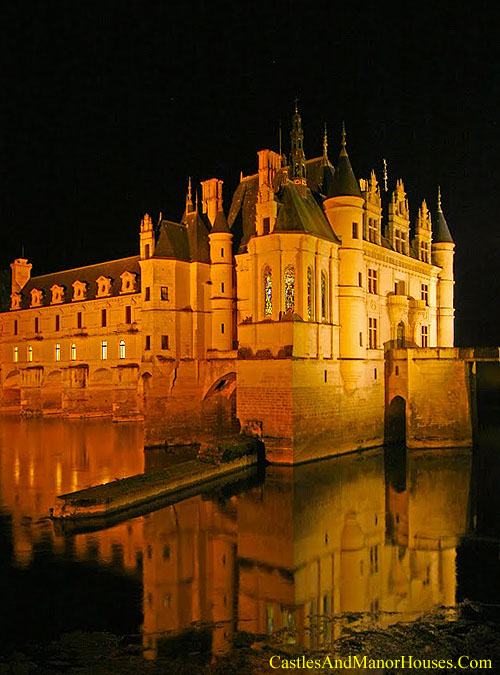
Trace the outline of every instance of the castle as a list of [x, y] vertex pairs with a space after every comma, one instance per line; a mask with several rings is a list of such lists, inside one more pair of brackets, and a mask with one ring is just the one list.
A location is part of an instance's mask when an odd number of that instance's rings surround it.
[[380, 444], [389, 436], [405, 434], [408, 446], [467, 446], [472, 442], [466, 364], [454, 347], [454, 244], [438, 198], [437, 212], [433, 218], [424, 200], [411, 228], [408, 200], [401, 179], [391, 193], [381, 189], [374, 172], [366, 179], [357, 180], [350, 163], [343, 131], [340, 153], [335, 168], [328, 158], [326, 131], [321, 158], [305, 159], [301, 116], [296, 108], [292, 120], [290, 158], [270, 150], [258, 151], [258, 173], [241, 177], [226, 218], [220, 179], [202, 181], [201, 208], [189, 182], [184, 213], [178, 223], [161, 218], [156, 228], [148, 214], [140, 222], [140, 255], [31, 278], [31, 264], [22, 258], [13, 261], [11, 309], [1, 315], [1, 410], [72, 417], [111, 416], [117, 421], [144, 419], [147, 444], [199, 433], [215, 435], [240, 431], [262, 437], [270, 461], [290, 464]]

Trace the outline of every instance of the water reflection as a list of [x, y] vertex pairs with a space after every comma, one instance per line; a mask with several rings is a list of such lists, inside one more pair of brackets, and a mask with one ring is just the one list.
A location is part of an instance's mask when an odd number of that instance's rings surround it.
[[[74, 614], [70, 585], [87, 583], [88, 603], [80, 628], [90, 630], [102, 629], [103, 615], [109, 631], [141, 634], [146, 657], [188, 652], [190, 644], [203, 661], [231, 649], [231, 637], [241, 631], [314, 648], [331, 644], [347, 628], [367, 620], [383, 627], [398, 621], [411, 621], [440, 605], [452, 606], [456, 600], [456, 549], [466, 528], [470, 475], [470, 455], [465, 452], [437, 451], [384, 457], [384, 451], [348, 456], [293, 468], [267, 467], [265, 482], [248, 483], [186, 500], [102, 531], [57, 537], [46, 516], [57, 494], [144, 470], [141, 430], [133, 425], [32, 420], [3, 419], [0, 434], [0, 505], [2, 528], [0, 535], [0, 567], [9, 570], [12, 585], [40, 575], [40, 568], [64, 563], [67, 572], [57, 601], [63, 617]], [[17, 643], [46, 636], [35, 618], [25, 625]], [[68, 629], [65, 617], [52, 627], [54, 634]], [[31, 598], [32, 605], [48, 601], [45, 596]], [[20, 566], [25, 570], [22, 579], [12, 571]]]

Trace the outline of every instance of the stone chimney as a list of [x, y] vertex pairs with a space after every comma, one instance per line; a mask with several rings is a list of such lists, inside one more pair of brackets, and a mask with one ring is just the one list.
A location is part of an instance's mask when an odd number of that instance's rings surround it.
[[223, 206], [222, 193], [222, 187], [224, 181], [214, 178], [201, 182], [202, 190], [202, 212], [207, 215], [210, 222], [213, 225], [218, 212], [222, 210]]
[[17, 293], [21, 291], [30, 278], [31, 274], [32, 264], [28, 263], [27, 259], [22, 258], [18, 258], [11, 264], [12, 276], [12, 292]]

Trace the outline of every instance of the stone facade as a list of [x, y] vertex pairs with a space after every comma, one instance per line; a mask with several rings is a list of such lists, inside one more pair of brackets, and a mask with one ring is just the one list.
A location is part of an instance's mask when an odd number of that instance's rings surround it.
[[403, 399], [407, 441], [411, 445], [468, 445], [471, 436], [466, 369], [453, 348], [453, 244], [439, 201], [435, 218], [423, 201], [413, 227], [403, 182], [399, 179], [393, 192], [382, 191], [373, 171], [368, 179], [356, 180], [346, 151], [345, 131], [336, 168], [329, 161], [325, 136], [323, 157], [305, 160], [301, 117], [296, 109], [292, 123], [290, 164], [278, 153], [265, 149], [258, 153], [258, 173], [240, 178], [226, 221], [220, 179], [203, 181], [201, 207], [189, 184], [184, 214], [178, 223], [161, 218], [156, 228], [148, 214], [141, 220], [138, 256], [32, 278], [30, 262], [18, 258], [12, 265], [12, 302], [10, 311], [1, 315], [1, 409], [28, 415], [61, 415], [69, 417], [111, 416], [117, 421], [144, 419], [147, 443], [154, 444], [173, 438], [234, 433], [240, 430], [263, 438], [271, 462], [295, 463], [382, 444], [387, 433], [387, 414], [395, 397]]

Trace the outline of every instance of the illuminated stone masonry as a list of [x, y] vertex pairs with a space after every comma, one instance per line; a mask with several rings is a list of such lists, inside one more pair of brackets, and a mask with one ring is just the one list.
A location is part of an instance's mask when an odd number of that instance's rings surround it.
[[403, 180], [398, 180], [393, 191], [381, 188], [373, 171], [368, 179], [356, 180], [347, 152], [344, 130], [336, 168], [328, 159], [326, 131], [321, 158], [305, 159], [301, 116], [296, 109], [292, 121], [290, 162], [271, 149], [258, 152], [258, 173], [241, 177], [226, 220], [220, 179], [202, 181], [201, 206], [189, 182], [184, 213], [178, 223], [161, 218], [156, 227], [147, 213], [140, 223], [139, 255], [33, 278], [26, 258], [12, 262], [11, 310], [1, 314], [1, 406], [3, 412], [74, 417], [110, 416], [117, 421], [144, 419], [147, 444], [173, 439], [244, 432], [262, 436], [271, 462], [295, 463], [377, 445], [404, 435], [410, 446], [468, 446], [471, 442], [469, 367], [454, 348], [454, 245], [438, 197], [437, 212], [432, 218], [425, 200], [418, 210], [413, 228]]

